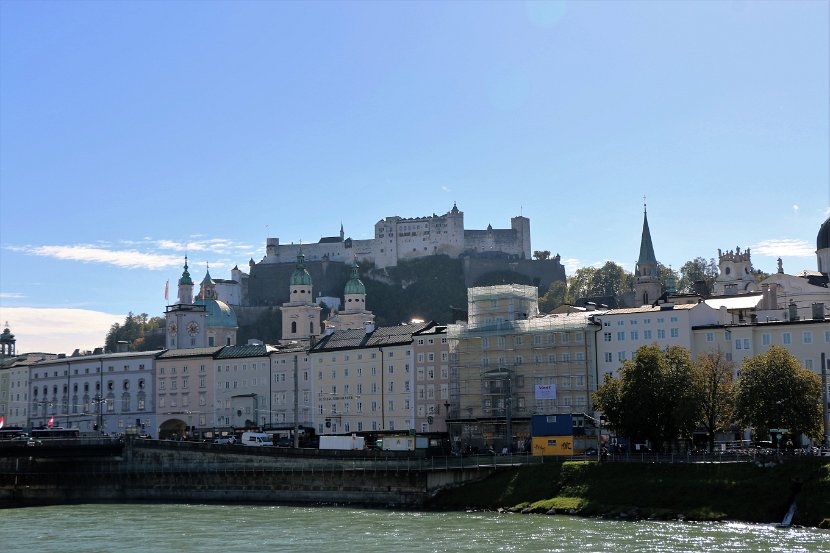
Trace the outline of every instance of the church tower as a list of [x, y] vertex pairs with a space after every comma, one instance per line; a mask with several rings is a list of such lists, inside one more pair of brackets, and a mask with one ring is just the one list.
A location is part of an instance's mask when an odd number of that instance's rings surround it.
[[321, 307], [314, 302], [313, 295], [312, 278], [305, 266], [302, 250], [297, 254], [297, 265], [290, 279], [289, 302], [283, 304], [281, 308], [282, 316], [282, 342], [309, 340], [313, 337], [322, 334], [320, 319]]
[[351, 277], [347, 282], [344, 289], [344, 309], [333, 316], [325, 322], [325, 328], [330, 329], [344, 330], [351, 329], [364, 329], [367, 322], [374, 324], [374, 315], [371, 311], [367, 311], [365, 306], [366, 296], [365, 286], [359, 278], [359, 266], [355, 259], [351, 271]]
[[749, 247], [743, 253], [739, 246], [733, 251], [722, 252], [719, 248], [719, 273], [714, 282], [714, 295], [724, 295], [741, 294], [756, 291], [757, 287], [754, 276]]
[[205, 277], [201, 282], [199, 295], [194, 303], [198, 306], [204, 306], [207, 315], [205, 328], [206, 336], [206, 343], [207, 347], [220, 346], [229, 346], [236, 345], [236, 338], [238, 327], [237, 318], [232, 308], [226, 303], [220, 300], [217, 295], [216, 282], [212, 279], [207, 266]]
[[16, 356], [16, 341], [15, 336], [11, 333], [8, 322], [6, 322], [5, 327], [0, 337], [0, 361], [6, 358]]
[[207, 337], [206, 326], [207, 313], [204, 305], [195, 305], [193, 301], [193, 282], [188, 269], [187, 257], [185, 257], [184, 269], [181, 277], [178, 282], [178, 294], [179, 304], [167, 306], [165, 315], [167, 332], [166, 347], [170, 349], [178, 349], [204, 347], [207, 345]]
[[635, 306], [650, 305], [656, 301], [661, 296], [661, 286], [659, 278], [658, 263], [655, 256], [647, 218], [647, 211], [644, 204], [644, 218], [639, 257], [636, 265], [635, 274]]

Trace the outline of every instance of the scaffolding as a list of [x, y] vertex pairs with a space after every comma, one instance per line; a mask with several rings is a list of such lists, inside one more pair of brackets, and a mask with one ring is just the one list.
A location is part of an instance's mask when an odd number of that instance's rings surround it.
[[[469, 290], [470, 307], [475, 303], [484, 308], [478, 311], [479, 319], [466, 324], [447, 325], [453, 386], [451, 390], [452, 414], [451, 421], [453, 440], [462, 448], [489, 447], [522, 450], [522, 443], [530, 438], [530, 419], [532, 415], [565, 413], [580, 414], [592, 412], [592, 395], [597, 383], [594, 333], [600, 329], [586, 312], [511, 318], [504, 316], [506, 306], [517, 306], [534, 297], [533, 293], [522, 290], [509, 301], [508, 296], [517, 289], [533, 287], [500, 286]], [[553, 386], [555, 398], [541, 398], [538, 385]]]

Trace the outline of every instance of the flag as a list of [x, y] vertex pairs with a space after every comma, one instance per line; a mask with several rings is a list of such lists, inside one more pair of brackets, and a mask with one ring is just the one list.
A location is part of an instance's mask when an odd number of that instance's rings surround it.
[[54, 423], [54, 417], [52, 416], [49, 420], [47, 424], [48, 427], [52, 427]]
[[167, 300], [168, 300], [168, 295], [169, 281], [166, 281], [164, 291], [164, 299]]

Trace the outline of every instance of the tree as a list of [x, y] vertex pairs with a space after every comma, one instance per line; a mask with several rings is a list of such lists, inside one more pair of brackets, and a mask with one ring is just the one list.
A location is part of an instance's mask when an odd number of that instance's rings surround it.
[[820, 439], [822, 427], [821, 390], [820, 378], [816, 374], [802, 366], [799, 360], [786, 349], [780, 346], [772, 346], [767, 352], [744, 360], [739, 378], [736, 402], [736, 414], [740, 423], [753, 427], [756, 437], [766, 437], [771, 429], [786, 428], [792, 435], [805, 434], [814, 440]]
[[129, 351], [145, 351], [163, 348], [165, 343], [164, 329], [165, 323], [161, 317], [150, 317], [145, 313], [135, 315], [130, 311], [122, 324], [116, 323], [112, 325], [105, 338], [105, 347], [107, 351], [113, 352], [117, 351], [118, 343], [122, 341], [127, 342]]
[[677, 346], [662, 350], [656, 345], [646, 345], [637, 350], [633, 360], [626, 360], [620, 372], [620, 379], [608, 378], [593, 396], [598, 409], [604, 413], [611, 427], [638, 443], [649, 441], [658, 449], [680, 437], [690, 437], [699, 418], [699, 394], [693, 385], [691, 362], [688, 350]]
[[538, 260], [546, 260], [550, 259], [551, 253], [549, 250], [537, 250], [533, 252], [533, 257]]
[[720, 352], [711, 352], [700, 355], [692, 365], [693, 380], [701, 401], [701, 424], [706, 429], [709, 450], [713, 452], [716, 432], [728, 430], [733, 421], [735, 394], [735, 389], [733, 377], [734, 369], [734, 363], [726, 359], [725, 355]]
[[539, 306], [540, 312], [547, 313], [566, 303], [567, 287], [566, 283], [563, 281], [553, 281], [548, 290], [539, 300]]
[[695, 291], [695, 282], [699, 281], [703, 281], [705, 285], [705, 295], [712, 294], [715, 279], [718, 275], [718, 266], [713, 258], [710, 258], [708, 262], [703, 257], [698, 257], [690, 261], [687, 261], [680, 269], [680, 277], [677, 287], [679, 292], [691, 293]]
[[578, 269], [573, 276], [568, 278], [567, 302], [575, 303], [577, 299], [589, 297], [614, 297], [618, 304], [622, 304], [623, 296], [633, 289], [633, 276], [627, 272], [619, 265], [611, 261], [607, 261], [601, 268], [587, 267]]

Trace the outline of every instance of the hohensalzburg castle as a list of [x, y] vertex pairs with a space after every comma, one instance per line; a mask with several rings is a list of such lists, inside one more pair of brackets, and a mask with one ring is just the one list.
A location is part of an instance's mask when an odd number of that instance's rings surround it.
[[465, 230], [463, 213], [454, 204], [452, 209], [444, 215], [436, 215], [414, 218], [388, 217], [376, 223], [373, 239], [357, 240], [345, 238], [342, 224], [339, 236], [321, 238], [318, 243], [280, 245], [278, 238], [267, 238], [266, 254], [260, 263], [294, 263], [301, 250], [307, 261], [329, 260], [350, 263], [354, 260], [373, 263], [378, 268], [396, 266], [399, 261], [434, 255], [447, 255], [453, 258], [468, 254], [485, 257], [490, 256], [506, 256], [522, 259], [531, 259], [530, 223], [528, 218], [522, 216], [512, 217], [510, 229], [493, 229], [489, 224], [486, 230]]

